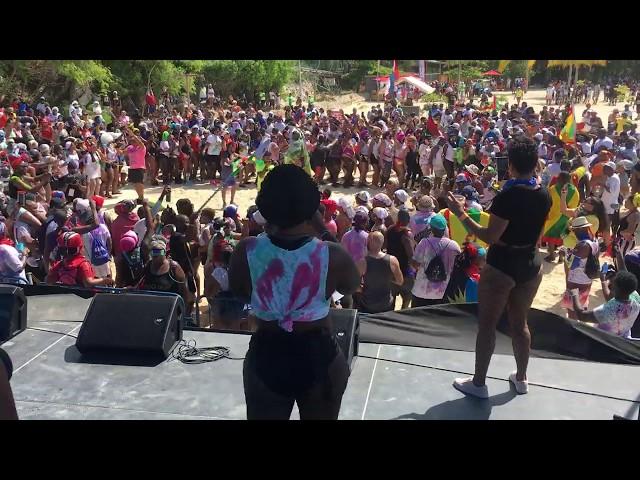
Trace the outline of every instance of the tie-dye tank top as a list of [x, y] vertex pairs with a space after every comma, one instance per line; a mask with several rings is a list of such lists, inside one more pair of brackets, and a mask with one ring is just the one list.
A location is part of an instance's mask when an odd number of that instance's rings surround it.
[[326, 297], [326, 282], [328, 269], [329, 251], [325, 243], [315, 238], [312, 239], [296, 250], [286, 250], [274, 245], [266, 234], [261, 234], [247, 245], [247, 256], [252, 284], [251, 308], [256, 317], [266, 321], [277, 321], [280, 327], [290, 333], [293, 329], [293, 322], [311, 322], [325, 318], [329, 312], [329, 301]]

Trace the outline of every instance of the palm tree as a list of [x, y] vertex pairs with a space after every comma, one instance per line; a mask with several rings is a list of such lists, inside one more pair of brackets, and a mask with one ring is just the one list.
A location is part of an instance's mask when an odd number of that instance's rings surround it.
[[594, 66], [606, 66], [608, 62], [607, 60], [550, 60], [546, 63], [548, 67], [569, 67], [568, 81], [571, 86], [572, 80], [572, 71], [575, 66], [575, 76], [573, 80], [574, 84], [577, 83], [578, 77], [578, 72], [580, 67], [583, 66], [593, 67]]

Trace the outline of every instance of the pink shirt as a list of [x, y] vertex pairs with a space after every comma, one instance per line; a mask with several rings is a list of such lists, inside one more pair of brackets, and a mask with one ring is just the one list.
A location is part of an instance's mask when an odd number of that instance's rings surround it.
[[146, 147], [142, 146], [130, 145], [127, 147], [127, 151], [129, 158], [129, 165], [131, 169], [145, 169], [146, 167], [145, 161], [146, 153]]
[[352, 257], [355, 262], [364, 259], [367, 253], [367, 247], [368, 233], [364, 230], [357, 231], [355, 228], [353, 228], [343, 235], [341, 242], [342, 245]]
[[325, 222], [325, 226], [329, 232], [335, 236], [336, 234], [337, 236], [337, 225], [335, 221], [333, 219], [328, 222]]

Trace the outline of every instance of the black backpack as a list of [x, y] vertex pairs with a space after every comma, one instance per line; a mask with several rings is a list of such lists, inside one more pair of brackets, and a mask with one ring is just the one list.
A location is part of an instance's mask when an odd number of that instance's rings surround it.
[[599, 258], [595, 255], [591, 249], [587, 258], [585, 266], [585, 274], [591, 279], [595, 279], [599, 278], [600, 272], [600, 265]]
[[[444, 282], [447, 278], [447, 274], [445, 266], [443, 261], [441, 255], [443, 248], [432, 258], [428, 264], [425, 269], [425, 275], [428, 281], [433, 282]], [[429, 245], [432, 246], [430, 242], [429, 241]]]

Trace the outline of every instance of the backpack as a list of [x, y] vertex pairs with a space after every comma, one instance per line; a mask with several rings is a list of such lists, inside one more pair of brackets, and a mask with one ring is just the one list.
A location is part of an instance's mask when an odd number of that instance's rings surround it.
[[62, 264], [59, 272], [57, 284], [60, 284], [70, 286], [74, 286], [79, 285], [77, 278], [77, 273], [80, 266], [81, 265], [89, 262], [84, 257], [82, 260], [71, 265], [66, 265]]
[[600, 272], [600, 265], [599, 258], [595, 255], [591, 249], [587, 258], [585, 265], [585, 274], [591, 279], [595, 279], [599, 278]]
[[[431, 259], [429, 263], [425, 269], [425, 275], [428, 281], [433, 282], [444, 282], [447, 278], [447, 274], [445, 266], [443, 261], [441, 257], [442, 249]], [[429, 243], [430, 247], [431, 245], [430, 241]]]
[[141, 254], [141, 249], [142, 248], [138, 247], [130, 253], [122, 252], [122, 255], [130, 271], [132, 280], [132, 285], [136, 285], [144, 273], [145, 264], [143, 258]]
[[90, 257], [92, 265], [100, 266], [105, 264], [109, 262], [110, 256], [109, 252], [101, 237], [95, 235], [92, 230], [89, 234], [91, 238], [91, 248]]

